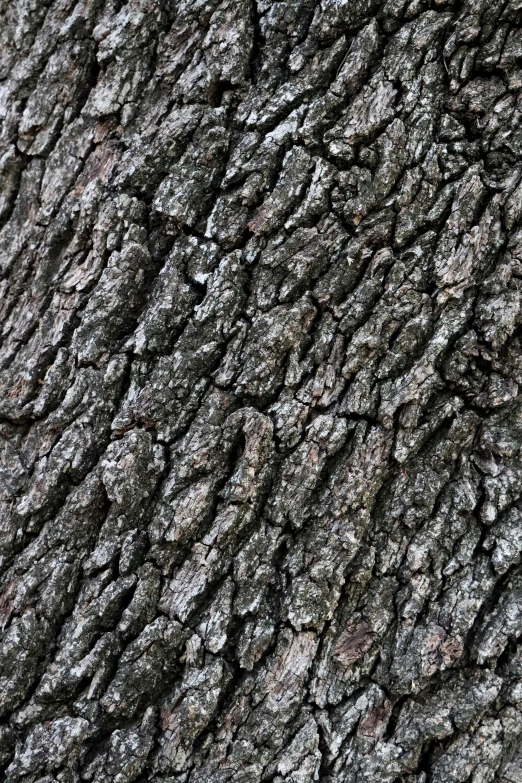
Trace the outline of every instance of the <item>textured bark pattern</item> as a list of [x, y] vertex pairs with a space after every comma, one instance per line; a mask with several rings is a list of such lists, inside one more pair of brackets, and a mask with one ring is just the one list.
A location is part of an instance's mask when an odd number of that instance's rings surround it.
[[522, 279], [522, 0], [180, 0], [1, 0], [0, 399], [1, 542], [0, 773], [8, 783], [144, 783], [364, 783], [522, 783], [522, 437], [521, 283]]

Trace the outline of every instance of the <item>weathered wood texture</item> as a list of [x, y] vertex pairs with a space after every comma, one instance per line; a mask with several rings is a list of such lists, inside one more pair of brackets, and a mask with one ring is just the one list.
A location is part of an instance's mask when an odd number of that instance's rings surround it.
[[287, 0], [1, 0], [0, 399], [1, 532], [0, 773], [8, 783], [144, 783], [407, 783], [522, 783], [522, 408], [521, 289], [522, 273], [522, 0]]

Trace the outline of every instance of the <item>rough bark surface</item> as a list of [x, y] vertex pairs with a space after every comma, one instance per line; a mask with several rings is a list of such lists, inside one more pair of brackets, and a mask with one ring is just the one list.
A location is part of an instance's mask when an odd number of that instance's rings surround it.
[[522, 0], [177, 0], [2, 0], [0, 35], [0, 292], [0, 425], [1, 527], [0, 773], [8, 783], [132, 783], [364, 783], [521, 783], [522, 779], [522, 315]]

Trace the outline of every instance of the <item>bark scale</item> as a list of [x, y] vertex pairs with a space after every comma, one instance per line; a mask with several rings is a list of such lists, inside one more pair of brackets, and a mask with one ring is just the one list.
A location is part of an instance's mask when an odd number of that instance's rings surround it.
[[8, 783], [201, 783], [478, 783], [522, 781], [522, 413], [521, 288], [522, 270], [522, 41], [520, 0], [431, 0], [42, 0], [1, 1], [0, 426], [1, 523], [0, 773]]

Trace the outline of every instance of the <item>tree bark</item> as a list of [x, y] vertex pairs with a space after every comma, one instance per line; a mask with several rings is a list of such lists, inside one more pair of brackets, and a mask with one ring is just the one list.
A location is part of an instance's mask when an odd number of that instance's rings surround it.
[[520, 291], [522, 276], [522, 41], [520, 0], [176, 0], [1, 0], [0, 391], [1, 544], [0, 773], [8, 783], [262, 783], [478, 783], [522, 781], [522, 368]]

